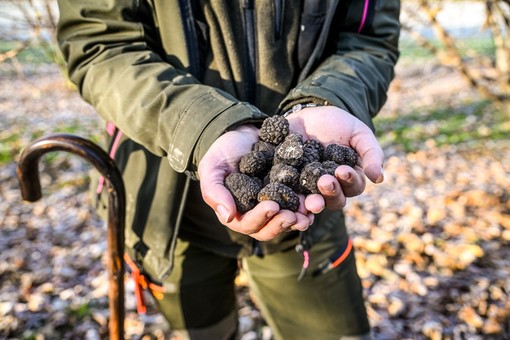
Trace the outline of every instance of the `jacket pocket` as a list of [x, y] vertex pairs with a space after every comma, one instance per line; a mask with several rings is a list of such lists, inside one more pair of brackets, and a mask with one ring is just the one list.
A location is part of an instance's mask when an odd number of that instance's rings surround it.
[[[142, 266], [147, 273], [157, 281], [162, 281], [171, 268], [170, 246], [173, 238], [180, 202], [184, 191], [185, 175], [176, 173], [165, 159], [150, 153], [147, 149], [126, 137], [118, 133], [113, 136], [111, 145], [116, 147], [110, 149], [116, 153], [110, 152], [116, 162], [123, 177], [126, 193], [126, 203], [125, 234], [126, 250], [130, 253], [132, 260]], [[99, 215], [105, 218], [108, 201], [108, 193], [104, 186], [94, 190], [97, 198], [97, 206]]]

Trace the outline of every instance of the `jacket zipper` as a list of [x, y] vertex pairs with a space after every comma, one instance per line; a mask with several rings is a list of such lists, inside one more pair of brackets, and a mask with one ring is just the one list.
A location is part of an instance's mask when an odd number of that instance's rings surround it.
[[285, 2], [285, 1], [286, 0], [275, 0], [274, 5], [275, 3], [275, 40], [280, 40], [281, 36], [282, 36], [283, 24]]
[[192, 75], [198, 79], [202, 79], [202, 70], [200, 66], [200, 54], [199, 49], [196, 29], [195, 24], [195, 20], [192, 7], [191, 0], [179, 0], [179, 6], [181, 10], [181, 16], [183, 21], [184, 27], [184, 31], [187, 48], [188, 56], [190, 65], [189, 67], [189, 71]]
[[245, 67], [246, 73], [246, 83], [245, 87], [246, 93], [246, 98], [248, 102], [253, 103], [255, 102], [256, 95], [255, 91], [256, 87], [256, 48], [255, 29], [254, 6], [254, 0], [243, 0], [243, 16], [245, 29], [246, 41], [246, 47], [248, 59]]
[[315, 64], [320, 58], [324, 50], [330, 31], [331, 24], [336, 12], [337, 7], [340, 1], [341, 0], [329, 0], [326, 12], [326, 16], [317, 41], [316, 45], [311, 53], [309, 58], [305, 65], [301, 71], [298, 79], [298, 83], [303, 81], [311, 72], [312, 68]]

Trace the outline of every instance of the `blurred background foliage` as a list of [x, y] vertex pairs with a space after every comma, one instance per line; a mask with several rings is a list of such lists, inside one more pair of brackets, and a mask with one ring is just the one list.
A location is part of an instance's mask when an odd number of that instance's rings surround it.
[[[428, 141], [440, 145], [448, 143], [460, 143], [487, 138], [504, 138], [509, 129], [507, 121], [510, 109], [510, 11], [509, 0], [485, 0], [459, 1], [431, 0], [403, 0], [401, 17], [402, 27], [400, 66], [437, 64], [455, 70], [479, 95], [481, 100], [468, 108], [446, 102], [437, 107], [428, 106], [426, 114], [421, 110], [405, 116], [378, 116], [378, 133], [383, 145], [398, 145], [407, 151], [416, 150], [419, 144]], [[55, 0], [3, 0], [0, 4], [0, 63], [8, 63], [18, 76], [22, 76], [25, 64], [56, 64], [66, 78], [64, 63], [56, 42], [56, 28], [58, 21], [58, 7]], [[10, 160], [13, 154], [19, 151], [16, 134], [1, 137], [0, 163]], [[470, 7], [470, 12], [458, 12], [459, 4]], [[77, 130], [74, 125], [58, 128], [69, 132]], [[33, 137], [40, 135], [37, 131]]]
[[[440, 63], [457, 69], [473, 87], [490, 100], [502, 103], [507, 107], [510, 99], [510, 41], [509, 37], [510, 25], [510, 0], [474, 0], [468, 2], [469, 6], [477, 6], [476, 16], [463, 17], [461, 12], [452, 22], [452, 16], [442, 18], [452, 5], [461, 1], [443, 0], [403, 0], [401, 20], [403, 31], [401, 45], [403, 61], [411, 60], [415, 62], [420, 59], [434, 57]], [[0, 62], [7, 61], [15, 63], [19, 62], [52, 63], [63, 65], [63, 60], [56, 43], [56, 28], [58, 21], [58, 8], [55, 0], [2, 0], [0, 7]], [[458, 22], [463, 22], [464, 30], [459, 30]]]

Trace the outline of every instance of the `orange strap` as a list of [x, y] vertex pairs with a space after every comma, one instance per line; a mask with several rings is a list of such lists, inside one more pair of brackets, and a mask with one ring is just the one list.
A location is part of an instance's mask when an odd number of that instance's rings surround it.
[[124, 255], [124, 259], [131, 270], [131, 275], [135, 285], [134, 291], [137, 309], [138, 314], [145, 314], [147, 310], [143, 293], [143, 290], [150, 289], [152, 294], [155, 298], [159, 300], [163, 299], [165, 291], [165, 287], [149, 282], [141, 272], [137, 265], [136, 265], [126, 252]]
[[137, 309], [138, 314], [146, 314], [146, 307], [145, 300], [143, 294], [143, 289], [146, 289], [148, 286], [144, 276], [141, 273], [139, 269], [135, 263], [130, 258], [126, 252], [124, 258], [127, 264], [131, 270], [131, 275], [135, 285], [134, 290], [135, 297]]
[[151, 290], [152, 294], [156, 299], [161, 300], [164, 298], [164, 294], [166, 290], [165, 287], [154, 284], [149, 282], [148, 287]]
[[340, 257], [335, 260], [332, 265], [333, 268], [335, 268], [343, 262], [347, 257], [351, 251], [352, 249], [352, 241], [349, 237], [347, 246], [345, 250]]

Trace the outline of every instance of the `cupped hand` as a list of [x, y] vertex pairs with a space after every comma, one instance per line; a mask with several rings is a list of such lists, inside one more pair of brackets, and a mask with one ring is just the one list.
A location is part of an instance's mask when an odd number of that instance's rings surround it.
[[383, 169], [384, 153], [371, 129], [360, 120], [348, 112], [337, 107], [331, 106], [323, 106], [319, 107], [308, 107], [292, 114], [287, 117], [292, 132], [300, 133], [305, 139], [316, 139], [324, 146], [334, 143], [352, 147], [360, 157], [358, 163], [354, 168], [344, 165], [338, 167], [335, 172], [335, 176], [325, 175], [319, 179], [318, 186], [322, 195], [314, 194], [307, 196], [305, 202], [305, 209], [316, 214], [325, 208], [336, 210], [343, 208], [346, 203], [346, 198], [360, 195], [365, 189], [366, 185], [365, 176], [374, 183], [380, 183], [384, 180]]
[[215, 212], [221, 223], [235, 231], [263, 241], [272, 239], [284, 232], [291, 230], [306, 230], [313, 221], [313, 214], [305, 210], [305, 198], [300, 196], [300, 206], [297, 212], [286, 210], [281, 210], [276, 202], [270, 201], [264, 201], [259, 203], [251, 210], [242, 215], [237, 211], [235, 202], [231, 194], [224, 185], [225, 178], [231, 173], [238, 172], [237, 166], [242, 156], [251, 151], [252, 146], [258, 139], [258, 129], [251, 125], [244, 125], [224, 134], [214, 142], [199, 163], [198, 172], [202, 195], [205, 201]]

